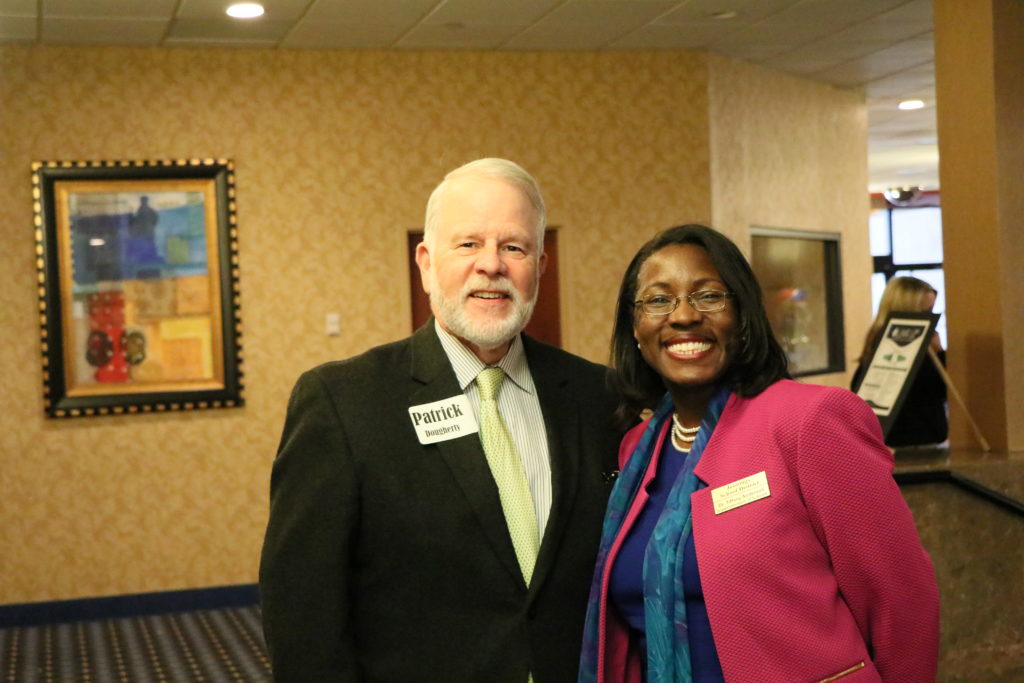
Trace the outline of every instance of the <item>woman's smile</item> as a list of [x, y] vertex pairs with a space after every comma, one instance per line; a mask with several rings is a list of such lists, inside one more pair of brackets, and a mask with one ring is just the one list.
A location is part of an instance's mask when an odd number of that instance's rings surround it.
[[710, 290], [724, 292], [728, 290], [707, 252], [699, 246], [690, 244], [674, 244], [665, 247], [651, 255], [640, 269], [637, 285], [637, 299], [642, 300], [648, 297], [678, 299], [674, 310], [662, 315], [650, 315], [638, 304], [634, 319], [634, 334], [644, 359], [664, 380], [669, 389], [675, 392], [689, 388], [707, 388], [719, 379], [730, 363], [729, 348], [736, 322], [736, 317], [730, 300], [720, 311], [704, 312], [696, 310], [687, 297], [695, 292]]

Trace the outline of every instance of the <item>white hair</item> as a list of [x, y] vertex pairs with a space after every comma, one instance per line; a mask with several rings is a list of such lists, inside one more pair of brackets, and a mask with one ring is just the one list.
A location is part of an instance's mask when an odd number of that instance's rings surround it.
[[537, 181], [522, 167], [511, 161], [499, 158], [482, 158], [468, 163], [449, 172], [431, 194], [427, 202], [424, 226], [424, 241], [429, 249], [433, 247], [432, 239], [436, 233], [439, 209], [444, 195], [451, 181], [464, 177], [473, 175], [507, 182], [522, 191], [528, 198], [534, 210], [536, 226], [538, 253], [543, 252], [543, 241], [546, 222], [546, 207]]

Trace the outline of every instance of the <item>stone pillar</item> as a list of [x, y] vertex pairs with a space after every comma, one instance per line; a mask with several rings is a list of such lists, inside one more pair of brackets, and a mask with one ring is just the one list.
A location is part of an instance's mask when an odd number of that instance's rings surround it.
[[[934, 0], [936, 90], [945, 260], [949, 372], [988, 441], [994, 450], [1024, 450], [1024, 0]], [[952, 446], [975, 446], [962, 410], [950, 400]]]

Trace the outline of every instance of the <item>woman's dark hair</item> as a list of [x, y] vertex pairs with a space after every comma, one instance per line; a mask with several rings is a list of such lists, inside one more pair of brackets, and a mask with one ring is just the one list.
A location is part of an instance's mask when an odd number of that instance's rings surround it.
[[622, 397], [618, 412], [618, 418], [629, 420], [646, 408], [653, 408], [666, 390], [663, 380], [643, 359], [634, 337], [635, 303], [637, 296], [638, 277], [642, 266], [651, 255], [670, 245], [694, 244], [706, 251], [726, 286], [732, 294], [737, 325], [728, 349], [729, 364], [723, 377], [737, 394], [747, 397], [755, 396], [777, 380], [789, 377], [787, 356], [773, 335], [764, 307], [760, 286], [748, 262], [734, 243], [721, 233], [700, 224], [686, 224], [662, 231], [641, 247], [628, 266], [620, 286], [612, 338], [611, 364], [614, 370], [613, 382]]

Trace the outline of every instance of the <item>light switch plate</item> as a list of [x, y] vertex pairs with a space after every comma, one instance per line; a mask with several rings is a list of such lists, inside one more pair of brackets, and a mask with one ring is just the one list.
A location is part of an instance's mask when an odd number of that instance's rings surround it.
[[327, 313], [326, 316], [325, 331], [328, 336], [340, 336], [340, 330], [341, 318], [340, 313]]

